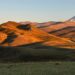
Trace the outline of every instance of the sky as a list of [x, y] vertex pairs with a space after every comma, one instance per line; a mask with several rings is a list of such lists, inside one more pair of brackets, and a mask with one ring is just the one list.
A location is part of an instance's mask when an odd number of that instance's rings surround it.
[[53, 21], [66, 20], [74, 16], [75, 16], [75, 0], [0, 0], [0, 23], [2, 23], [8, 21], [19, 21], [17, 22], [24, 21], [29, 21], [38, 22], [42, 22]]

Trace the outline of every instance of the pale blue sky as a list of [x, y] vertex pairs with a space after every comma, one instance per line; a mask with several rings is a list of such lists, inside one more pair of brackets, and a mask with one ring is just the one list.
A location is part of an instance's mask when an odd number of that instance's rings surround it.
[[65, 18], [65, 20], [74, 16], [75, 16], [75, 0], [0, 0], [0, 23], [3, 22], [11, 20], [12, 21], [34, 21], [38, 22], [51, 21], [64, 20]]

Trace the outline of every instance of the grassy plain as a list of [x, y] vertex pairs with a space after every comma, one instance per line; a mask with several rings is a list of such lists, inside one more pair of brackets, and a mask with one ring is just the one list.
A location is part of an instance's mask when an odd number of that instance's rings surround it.
[[47, 61], [45, 62], [29, 62], [15, 63], [0, 63], [0, 75], [75, 75], [75, 62], [71, 62], [67, 61], [69, 62], [65, 61]]

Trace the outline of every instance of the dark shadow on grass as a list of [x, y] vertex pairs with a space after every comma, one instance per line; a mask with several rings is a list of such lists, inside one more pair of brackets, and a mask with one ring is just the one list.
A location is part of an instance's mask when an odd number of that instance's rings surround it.
[[59, 48], [55, 47], [45, 46], [40, 43], [34, 43], [36, 44], [24, 45], [17, 47], [0, 47], [0, 62], [27, 62], [36, 61], [34, 62], [39, 61], [41, 62], [42, 61], [46, 62], [44, 61], [61, 61], [59, 60], [64, 61], [75, 61], [75, 51], [71, 49]]

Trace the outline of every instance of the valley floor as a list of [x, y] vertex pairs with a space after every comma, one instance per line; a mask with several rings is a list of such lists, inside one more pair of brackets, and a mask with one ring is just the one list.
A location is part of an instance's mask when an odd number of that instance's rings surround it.
[[75, 75], [75, 62], [65, 61], [48, 61], [44, 62], [29, 62], [15, 63], [0, 63], [0, 75]]

